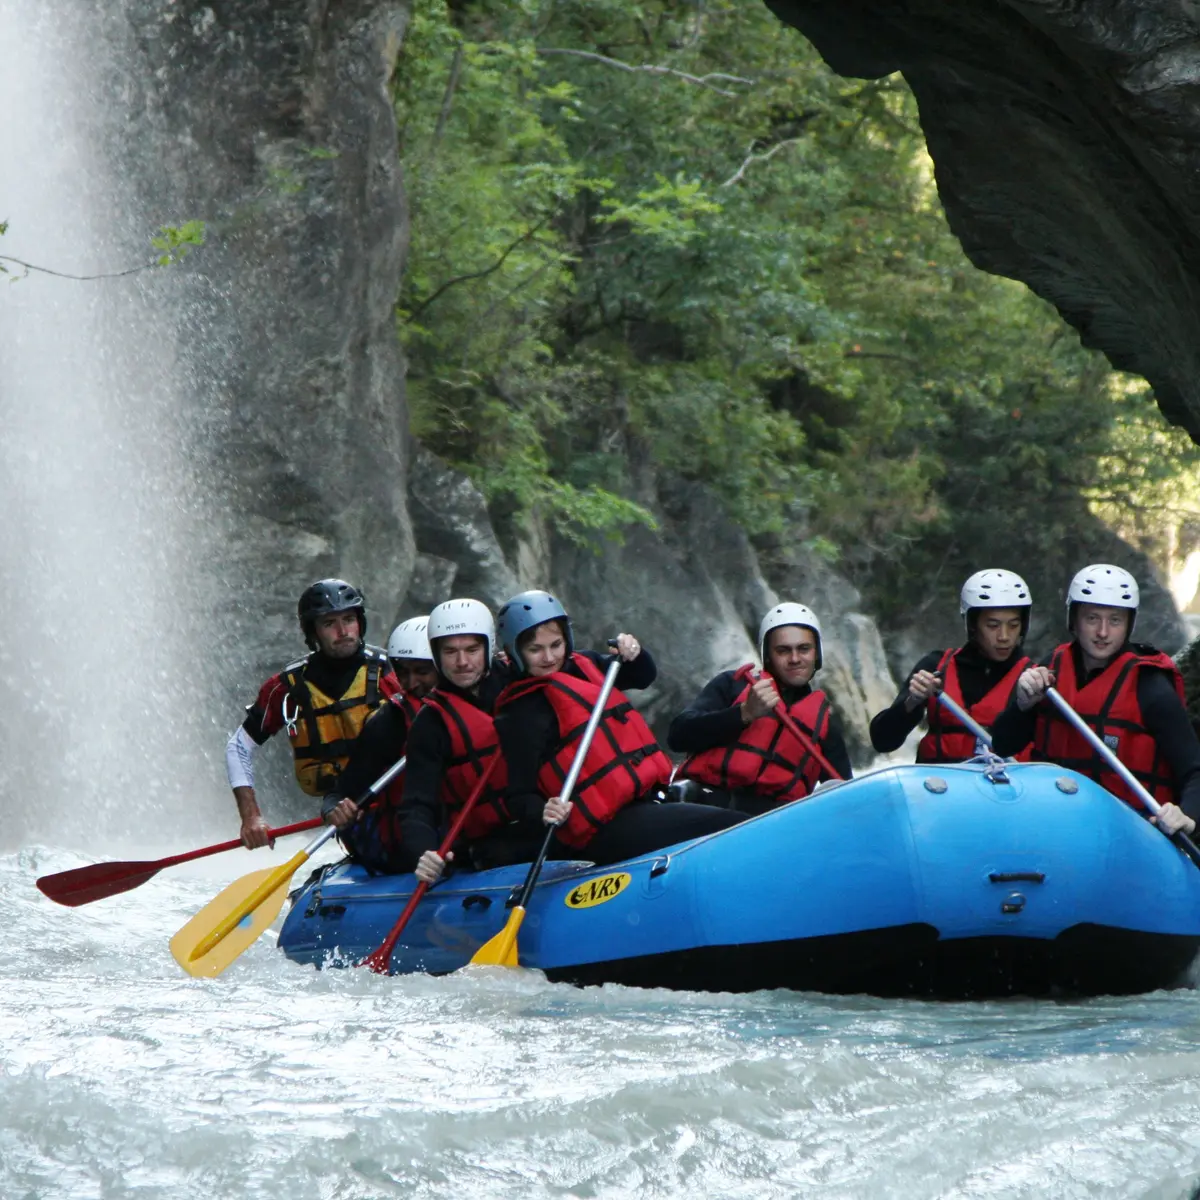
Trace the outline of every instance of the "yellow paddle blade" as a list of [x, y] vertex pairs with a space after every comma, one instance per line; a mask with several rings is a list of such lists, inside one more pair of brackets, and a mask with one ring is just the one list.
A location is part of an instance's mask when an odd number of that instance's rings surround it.
[[515, 906], [504, 928], [480, 947], [470, 961], [472, 965], [497, 965], [515, 968], [519, 966], [517, 947], [517, 935], [525, 915], [525, 909], [520, 906]]
[[194, 976], [216, 976], [226, 969], [274, 920], [283, 906], [292, 874], [309, 856], [302, 851], [282, 866], [251, 873], [230, 884], [201, 910], [171, 938], [170, 947], [174, 958], [187, 973]]

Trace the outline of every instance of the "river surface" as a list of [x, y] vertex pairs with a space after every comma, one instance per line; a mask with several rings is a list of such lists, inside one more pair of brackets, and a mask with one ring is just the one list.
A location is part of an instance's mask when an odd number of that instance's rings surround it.
[[134, 891], [77, 909], [55, 906], [33, 888], [35, 877], [90, 861], [70, 852], [34, 847], [0, 857], [0, 919], [8, 932], [0, 978], [0, 1198], [239, 1197], [333, 1200], [385, 1197], [1026, 1197], [1186, 1197], [1200, 1179], [1200, 992], [1175, 991], [1128, 999], [935, 1003], [777, 992], [720, 995], [550, 984], [537, 973], [476, 968], [447, 978], [380, 978], [361, 970], [314, 971], [287, 962], [267, 934], [216, 980], [195, 980], [181, 973], [168, 952], [169, 937], [228, 881], [273, 860], [240, 851], [166, 872]]

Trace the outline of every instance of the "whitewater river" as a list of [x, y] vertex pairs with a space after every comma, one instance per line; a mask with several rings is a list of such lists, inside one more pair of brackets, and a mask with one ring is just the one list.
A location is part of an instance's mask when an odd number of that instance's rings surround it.
[[0, 970], [0, 1198], [247, 1197], [335, 1200], [381, 1197], [1134, 1197], [1190, 1197], [1200, 1175], [1200, 993], [1181, 991], [1117, 1000], [935, 1004], [780, 992], [712, 995], [557, 985], [533, 973], [477, 970], [446, 978], [378, 978], [364, 971], [315, 971], [288, 963], [267, 935], [217, 980], [192, 980], [169, 956], [168, 938], [229, 880], [272, 860], [238, 852], [163, 874], [133, 892], [73, 910], [53, 905], [33, 888], [35, 877], [88, 861], [68, 852], [29, 848], [0, 858], [0, 917], [7, 934]]

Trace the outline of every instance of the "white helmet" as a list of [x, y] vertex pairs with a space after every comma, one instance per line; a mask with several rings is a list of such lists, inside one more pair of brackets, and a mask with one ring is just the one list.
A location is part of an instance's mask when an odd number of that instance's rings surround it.
[[428, 617], [421, 616], [408, 619], [397, 626], [390, 635], [387, 647], [387, 655], [389, 659], [398, 659], [432, 661], [433, 655], [429, 643], [427, 633]]
[[986, 569], [974, 573], [965, 581], [960, 594], [960, 611], [970, 635], [969, 613], [972, 609], [985, 608], [1018, 608], [1026, 610], [1021, 614], [1023, 637], [1028, 631], [1032, 602], [1031, 593], [1025, 581], [1016, 573], [1002, 569]]
[[[429, 613], [427, 625], [427, 637], [430, 645], [440, 638], [463, 635], [478, 635], [485, 639], [485, 658], [490, 665], [495, 641], [494, 622], [490, 611], [485, 604], [476, 599], [451, 599], [437, 606]], [[432, 660], [440, 667], [439, 661], [435, 655]]]
[[758, 639], [758, 645], [760, 660], [765, 666], [767, 662], [766, 643], [768, 635], [772, 630], [785, 626], [795, 625], [811, 629], [816, 637], [816, 670], [820, 669], [823, 661], [820, 623], [814, 612], [805, 605], [792, 602], [784, 602], [769, 610], [760, 623]]
[[1071, 581], [1067, 597], [1067, 619], [1068, 629], [1073, 632], [1073, 606], [1081, 602], [1105, 606], [1130, 609], [1134, 612], [1129, 631], [1131, 635], [1140, 601], [1138, 584], [1128, 572], [1112, 564], [1093, 564], [1078, 572]]

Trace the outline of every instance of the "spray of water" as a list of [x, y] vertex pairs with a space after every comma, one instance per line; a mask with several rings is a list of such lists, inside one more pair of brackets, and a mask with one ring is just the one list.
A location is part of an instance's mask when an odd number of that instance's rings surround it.
[[[210, 589], [220, 517], [205, 486], [204, 459], [188, 400], [197, 390], [175, 351], [178, 321], [188, 306], [187, 273], [161, 268], [122, 278], [80, 282], [40, 274], [0, 277], [0, 596], [0, 848], [32, 839], [70, 844], [157, 844], [211, 825], [219, 793], [219, 724], [229, 717], [212, 705]], [[90, 74], [95, 34], [84, 7], [0, 0], [0, 43], [7, 49], [0, 79], [0, 220], [10, 222], [0, 252], [77, 275], [92, 275], [148, 261], [154, 221], [109, 153], [123, 121], [119, 97], [98, 94], [113, 83]]]

